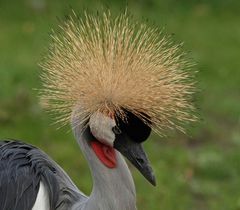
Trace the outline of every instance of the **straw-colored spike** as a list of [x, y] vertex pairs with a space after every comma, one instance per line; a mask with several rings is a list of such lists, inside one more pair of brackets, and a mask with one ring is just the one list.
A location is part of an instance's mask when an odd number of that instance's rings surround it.
[[97, 111], [114, 113], [117, 116], [125, 119], [124, 109], [134, 113], [146, 123], [150, 122], [144, 117], [149, 116], [151, 120], [151, 127], [158, 133], [163, 135], [166, 128], [175, 128], [183, 131], [182, 125], [186, 122], [197, 120], [193, 114], [194, 108], [191, 102], [191, 97], [195, 90], [193, 78], [192, 65], [181, 50], [181, 46], [172, 44], [170, 38], [165, 36], [156, 28], [151, 28], [144, 24], [133, 22], [126, 13], [120, 15], [115, 18], [108, 12], [100, 16], [96, 16], [85, 14], [84, 18], [78, 19], [75, 14], [60, 26], [60, 33], [53, 33], [52, 38], [52, 43], [48, 54], [41, 65], [44, 70], [41, 76], [43, 83], [43, 88], [41, 91], [41, 98], [47, 108], [51, 111], [57, 112], [57, 117], [56, 121], [64, 125], [70, 121], [72, 110], [79, 106], [80, 108], [78, 113], [81, 123], [85, 123], [90, 116]]

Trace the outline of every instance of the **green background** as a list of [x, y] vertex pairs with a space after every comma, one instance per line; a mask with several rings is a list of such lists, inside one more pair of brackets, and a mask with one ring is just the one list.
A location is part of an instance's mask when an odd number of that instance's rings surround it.
[[199, 72], [197, 76], [200, 91], [196, 96], [196, 102], [201, 118], [200, 122], [188, 128], [188, 135], [173, 133], [164, 139], [153, 135], [144, 145], [156, 174], [157, 187], [153, 187], [131, 166], [137, 190], [137, 203], [139, 210], [235, 210], [240, 209], [240, 89], [240, 1], [228, 0], [191, 0], [171, 0], [167, 1], [149, 0], [114, 1], [72, 0], [67, 1], [51, 0], [16, 0], [6, 1], [0, 0], [0, 138], [11, 138], [20, 139], [33, 144], [43, 149], [64, 168], [83, 192], [90, 194], [92, 186], [91, 177], [86, 163], [69, 129], [57, 130], [49, 116], [39, 105], [36, 88], [40, 87], [39, 73], [40, 69], [37, 64], [41, 59], [49, 43], [49, 32], [59, 24], [58, 18], [62, 19], [71, 12], [71, 8], [80, 13], [85, 9], [95, 12], [97, 9], [108, 8], [116, 12], [124, 9], [127, 3], [129, 12], [138, 20], [148, 19], [150, 23], [164, 28], [168, 34], [174, 34], [173, 39], [177, 42], [185, 42], [184, 47], [197, 64], [196, 68]]

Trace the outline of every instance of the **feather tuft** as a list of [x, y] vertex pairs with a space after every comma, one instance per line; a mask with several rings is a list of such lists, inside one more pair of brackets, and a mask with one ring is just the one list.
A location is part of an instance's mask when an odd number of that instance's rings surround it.
[[60, 26], [60, 32], [53, 32], [49, 53], [41, 64], [43, 71], [41, 78], [44, 87], [40, 90], [41, 99], [47, 109], [56, 113], [56, 122], [65, 125], [70, 121], [72, 113], [76, 107], [81, 110], [76, 113], [80, 119], [79, 122], [84, 124], [88, 120], [92, 114], [99, 111], [102, 112], [114, 113], [115, 117], [119, 117], [126, 120], [124, 109], [134, 114], [146, 123], [156, 132], [161, 135], [164, 135], [166, 129], [176, 129], [184, 131], [183, 126], [186, 122], [195, 121], [197, 117], [194, 114], [194, 107], [191, 101], [192, 96], [195, 91], [194, 73], [192, 70], [192, 64], [186, 56], [182, 49], [181, 45], [174, 45], [169, 37], [164, 35], [158, 28], [153, 28], [149, 27], [145, 24], [134, 22], [125, 12], [114, 18], [109, 11], [98, 16], [90, 15], [85, 13], [84, 18], [79, 18], [74, 14]]

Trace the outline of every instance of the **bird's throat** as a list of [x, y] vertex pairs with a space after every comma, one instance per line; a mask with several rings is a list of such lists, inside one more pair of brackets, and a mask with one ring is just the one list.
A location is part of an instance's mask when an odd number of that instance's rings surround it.
[[98, 158], [106, 167], [111, 168], [116, 168], [117, 164], [116, 156], [116, 152], [115, 149], [100, 142], [95, 140], [94, 140], [90, 142], [91, 146], [91, 147]]

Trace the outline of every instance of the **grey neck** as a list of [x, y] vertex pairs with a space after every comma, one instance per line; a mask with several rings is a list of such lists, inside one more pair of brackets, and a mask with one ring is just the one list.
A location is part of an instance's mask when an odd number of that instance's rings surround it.
[[92, 149], [89, 145], [89, 141], [86, 135], [81, 135], [81, 128], [74, 126], [74, 133], [78, 143], [89, 165], [93, 179], [93, 189], [91, 194], [88, 200], [84, 203], [80, 203], [75, 205], [73, 209], [76, 210], [111, 210], [136, 210], [136, 199], [135, 188], [133, 180], [130, 172], [126, 163], [124, 159], [120, 153], [116, 151], [117, 161], [117, 167], [112, 169], [107, 168], [106, 166], [102, 164], [95, 154]]

